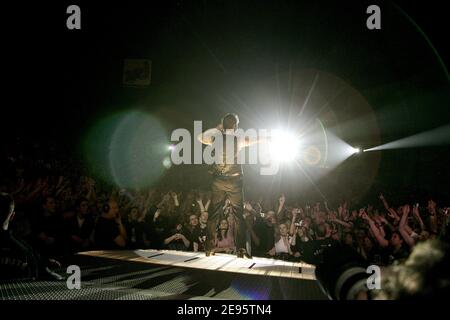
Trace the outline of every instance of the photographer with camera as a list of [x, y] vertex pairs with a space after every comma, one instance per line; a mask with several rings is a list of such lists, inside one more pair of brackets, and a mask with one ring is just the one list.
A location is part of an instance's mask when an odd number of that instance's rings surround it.
[[[294, 257], [299, 258], [304, 249], [304, 243], [313, 240], [313, 233], [310, 228], [311, 220], [309, 217], [305, 217], [304, 213], [302, 208], [294, 208], [291, 213], [292, 217], [291, 223], [290, 230], [289, 234], [292, 236], [292, 240], [291, 244]], [[302, 216], [305, 219], [301, 219]]]
[[53, 267], [61, 267], [60, 263], [54, 259], [50, 259], [42, 255], [24, 240], [17, 237], [9, 227], [14, 218], [15, 212], [15, 203], [13, 197], [9, 194], [0, 192], [0, 221], [1, 225], [0, 232], [0, 280], [7, 280], [28, 279], [63, 280], [64, 278], [50, 269]]

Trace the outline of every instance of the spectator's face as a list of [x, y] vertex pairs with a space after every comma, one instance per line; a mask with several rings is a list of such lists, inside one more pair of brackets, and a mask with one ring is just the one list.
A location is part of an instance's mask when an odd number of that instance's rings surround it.
[[353, 236], [351, 234], [347, 233], [344, 238], [344, 243], [347, 245], [352, 246], [353, 244]]
[[356, 237], [359, 239], [361, 239], [365, 237], [366, 235], [364, 230], [363, 230], [360, 229], [356, 231]]
[[309, 228], [311, 225], [311, 219], [312, 218], [309, 217], [305, 218], [303, 225], [305, 228]]
[[198, 225], [199, 220], [197, 216], [195, 215], [191, 215], [189, 219], [190, 223], [191, 226], [195, 226], [194, 227]]
[[137, 220], [138, 218], [138, 210], [137, 208], [133, 208], [132, 210], [131, 208], [130, 217], [133, 220]]
[[56, 210], [56, 202], [54, 198], [48, 197], [44, 206], [44, 208], [47, 212], [52, 213], [54, 213]]
[[430, 237], [430, 236], [429, 232], [425, 231], [422, 231], [420, 234], [419, 239], [420, 241], [424, 241], [429, 239]]
[[113, 218], [117, 217], [119, 212], [119, 208], [117, 202], [115, 201], [111, 201], [109, 202], [110, 208], [109, 215], [112, 219]]
[[292, 210], [295, 208], [290, 207], [286, 207], [286, 210], [287, 212], [286, 216], [290, 221], [292, 217]]
[[366, 236], [364, 239], [363, 246], [364, 244], [364, 248], [369, 250], [372, 249], [373, 245], [373, 244], [369, 237]]
[[317, 236], [324, 237], [326, 236], [326, 229], [324, 225], [322, 223], [321, 225], [317, 225]]
[[208, 220], [208, 212], [205, 211], [201, 213], [200, 218], [200, 222], [204, 224], [206, 224]]
[[337, 232], [333, 232], [331, 236], [332, 239], [338, 241], [340, 240], [339, 235], [340, 234], [336, 231]]
[[322, 224], [324, 223], [326, 219], [325, 218], [325, 214], [323, 212], [319, 212], [316, 217], [316, 223], [318, 224]]
[[276, 224], [275, 213], [273, 211], [269, 211], [266, 215], [266, 220], [267, 224], [272, 225]]
[[65, 189], [62, 193], [62, 195], [63, 199], [67, 199], [71, 198], [72, 192], [71, 188], [69, 187]]
[[219, 230], [227, 230], [228, 228], [228, 223], [226, 219], [222, 219], [220, 222], [219, 226]]
[[89, 206], [87, 201], [82, 201], [79, 206], [79, 213], [83, 216], [87, 214], [88, 212]]
[[402, 240], [400, 236], [396, 233], [393, 233], [390, 240], [390, 244], [393, 246], [397, 246], [401, 245], [403, 241]]
[[280, 235], [283, 236], [287, 236], [288, 232], [288, 229], [286, 225], [284, 224], [280, 224], [279, 229]]

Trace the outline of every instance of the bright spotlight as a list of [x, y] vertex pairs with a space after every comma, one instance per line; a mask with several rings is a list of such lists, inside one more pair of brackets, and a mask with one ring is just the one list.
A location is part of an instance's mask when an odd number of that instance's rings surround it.
[[361, 149], [359, 148], [353, 148], [353, 153], [360, 153], [361, 151]]
[[175, 148], [175, 146], [173, 145], [169, 145], [168, 148], [169, 151], [173, 151]]
[[300, 141], [295, 135], [284, 132], [276, 132], [272, 137], [270, 144], [270, 153], [272, 158], [278, 161], [282, 162], [286, 162], [294, 160], [297, 156], [299, 152]]

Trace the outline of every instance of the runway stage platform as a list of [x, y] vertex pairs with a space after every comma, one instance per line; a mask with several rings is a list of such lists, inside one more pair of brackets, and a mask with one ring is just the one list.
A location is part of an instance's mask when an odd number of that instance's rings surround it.
[[81, 289], [68, 289], [65, 281], [28, 281], [12, 282], [0, 284], [0, 300], [26, 300], [44, 299], [55, 300], [136, 300], [159, 299], [215, 299], [258, 300], [285, 299], [289, 300], [306, 299], [322, 300], [327, 298], [320, 289], [314, 275], [314, 266], [299, 262], [292, 262], [256, 257], [249, 259], [238, 258], [234, 255], [217, 253], [213, 256], [206, 257], [204, 253], [187, 252], [164, 250], [124, 250], [120, 251], [90, 251], [62, 258], [65, 267], [57, 272], [65, 275], [67, 265], [78, 265], [81, 270]]

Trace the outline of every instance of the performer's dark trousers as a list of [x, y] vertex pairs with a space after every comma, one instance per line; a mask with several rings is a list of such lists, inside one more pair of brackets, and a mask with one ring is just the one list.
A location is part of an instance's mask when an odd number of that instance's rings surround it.
[[212, 198], [211, 202], [212, 208], [208, 220], [208, 224], [209, 234], [211, 235], [210, 239], [213, 239], [212, 235], [214, 234], [222, 216], [225, 199], [229, 199], [235, 210], [236, 225], [235, 242], [237, 249], [245, 248], [246, 237], [245, 226], [245, 222], [243, 216], [243, 182], [241, 176], [228, 177], [218, 176], [213, 178], [212, 187]]

